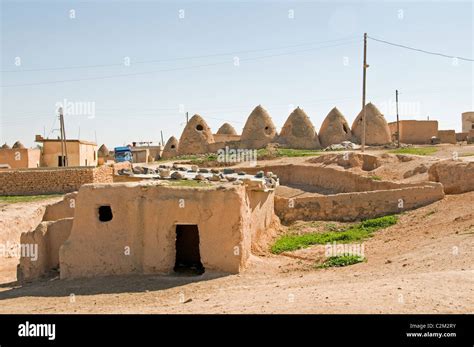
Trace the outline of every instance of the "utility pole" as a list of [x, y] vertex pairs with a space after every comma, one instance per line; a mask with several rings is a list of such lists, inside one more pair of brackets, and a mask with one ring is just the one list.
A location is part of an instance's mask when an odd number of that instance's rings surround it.
[[366, 109], [365, 105], [366, 101], [366, 71], [369, 66], [368, 64], [367, 66], [367, 33], [364, 33], [364, 47], [363, 54], [364, 52], [363, 63], [363, 81], [362, 102], [362, 107], [363, 111], [362, 118], [362, 130], [361, 147], [361, 151], [364, 152], [365, 151], [366, 135]]
[[64, 121], [63, 109], [61, 106], [59, 109], [60, 128], [61, 148], [61, 166], [67, 166], [67, 153], [66, 136], [65, 132]]
[[188, 116], [188, 112], [186, 112], [186, 122], [187, 124], [189, 120]]
[[163, 147], [165, 144], [164, 143], [163, 132], [161, 129], [160, 133], [161, 131], [161, 140]]
[[399, 116], [398, 99], [398, 90], [396, 90], [396, 108], [397, 126], [397, 146], [399, 149], [400, 145], [400, 131]]
[[61, 157], [60, 166], [63, 166], [64, 164], [64, 146], [62, 128], [62, 116], [63, 110], [61, 106], [58, 110], [60, 122], [60, 134], [61, 152]]

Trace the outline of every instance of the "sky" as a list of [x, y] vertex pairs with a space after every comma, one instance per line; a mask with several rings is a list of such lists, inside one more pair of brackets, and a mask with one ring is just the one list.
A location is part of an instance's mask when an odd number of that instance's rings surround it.
[[15, 1], [1, 0], [1, 47], [0, 144], [7, 143], [11, 146], [16, 140], [33, 147], [35, 133], [55, 139], [59, 135], [58, 106], [64, 105], [66, 137], [103, 142], [110, 148], [138, 141], [160, 141], [162, 131], [165, 142], [171, 136], [179, 137], [186, 123], [185, 113], [202, 115], [214, 132], [225, 122], [230, 122], [240, 133], [252, 108], [260, 104], [267, 109], [279, 130], [292, 110], [299, 105], [307, 113], [317, 130], [331, 109], [337, 106], [351, 125], [361, 108], [363, 33], [368, 32], [367, 102], [373, 102], [390, 122], [395, 120], [395, 89], [399, 90], [399, 113], [401, 119], [434, 119], [439, 121], [439, 128], [461, 130], [461, 113], [474, 110], [473, 62], [421, 53], [372, 40], [374, 38], [455, 57], [474, 58], [473, 2], [469, 1], [397, 2], [353, 1], [349, 2], [249, 1], [86, 1]]

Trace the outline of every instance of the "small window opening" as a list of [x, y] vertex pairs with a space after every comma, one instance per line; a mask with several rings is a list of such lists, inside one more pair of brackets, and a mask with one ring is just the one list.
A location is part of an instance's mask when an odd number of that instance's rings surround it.
[[200, 124], [199, 123], [196, 127], [196, 130], [201, 131], [204, 129], [202, 125]]
[[106, 222], [112, 220], [113, 216], [112, 211], [110, 206], [100, 206], [98, 210], [99, 214], [99, 220], [102, 222]]

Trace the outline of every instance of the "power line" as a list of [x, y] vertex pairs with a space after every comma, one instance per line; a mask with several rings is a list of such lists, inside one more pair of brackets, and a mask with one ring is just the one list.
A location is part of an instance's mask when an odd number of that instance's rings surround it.
[[398, 47], [427, 54], [444, 57], [447, 58], [456, 59], [460, 60], [473, 62], [474, 60], [473, 59], [456, 56], [453, 56], [441, 53], [429, 51], [422, 49], [411, 47], [404, 45], [386, 41], [384, 40], [378, 39], [368, 36], [369, 39], [379, 42]]
[[[178, 107], [137, 108], [135, 107], [126, 109], [122, 108], [112, 109], [107, 108], [101, 109], [97, 109], [97, 114], [96, 119], [100, 118], [117, 117], [116, 110], [122, 111], [118, 115], [126, 115], [122, 112], [127, 112], [128, 117], [144, 119], [148, 119], [151, 117], [177, 117], [178, 113], [170, 114], [168, 111], [178, 110]], [[229, 107], [221, 106], [210, 108], [206, 106], [189, 106], [188, 109], [194, 109], [205, 115], [204, 118], [210, 118], [205, 114], [219, 112], [252, 111], [252, 105], [234, 105]], [[50, 115], [39, 115], [26, 114], [14, 115], [9, 114], [12, 119], [4, 119], [0, 121], [0, 125], [5, 126], [28, 123], [33, 120], [50, 118]], [[347, 97], [332, 98], [318, 99], [312, 99], [300, 100], [295, 106], [299, 105], [303, 107], [334, 102], [343, 102], [358, 99], [360, 96], [351, 96]], [[417, 89], [405, 89], [403, 93], [399, 92], [399, 96], [406, 93], [413, 95], [435, 93], [444, 93], [448, 90], [452, 90], [453, 88], [438, 88], [433, 90]], [[265, 104], [266, 108], [279, 109], [287, 108], [289, 104], [285, 103], [280, 103], [276, 104]], [[372, 95], [371, 100], [379, 98], [386, 98], [386, 94]], [[456, 86], [454, 89], [472, 89], [474, 86]], [[129, 117], [130, 112], [135, 114]], [[57, 115], [54, 119], [57, 120]]]
[[[152, 74], [162, 72], [166, 72], [183, 70], [197, 68], [214, 66], [221, 65], [229, 65], [229, 60], [224, 62], [220, 62], [197, 65], [167, 69], [156, 70], [144, 72], [123, 74], [118, 74], [105, 76], [75, 79], [62, 80], [20, 84], [4, 85], [0, 86], [3, 88], [13, 87], [32, 86], [44, 85], [51, 84], [73, 82], [96, 80], [108, 79], [126, 77]], [[289, 52], [256, 57], [244, 59], [240, 59], [240, 61], [252, 61], [280, 56], [289, 55], [312, 51], [339, 46], [346, 45], [353, 43], [356, 40], [352, 40], [348, 42], [325, 46]]]
[[[161, 59], [151, 60], [135, 61], [131, 62], [131, 65], [146, 64], [150, 64], [164, 62], [186, 60], [199, 59], [213, 57], [224, 56], [257, 52], [284, 49], [296, 47], [307, 46], [349, 40], [353, 40], [356, 36], [350, 36], [343, 38], [324, 41], [303, 43], [285, 46], [258, 49], [244, 50], [231, 52], [192, 56]], [[62, 70], [95, 68], [112, 67], [124, 67], [124, 63], [115, 63], [113, 64], [105, 64], [83, 65], [76, 66], [54, 67], [31, 69], [2, 70], [1, 73], [20, 72], [50, 71]]]

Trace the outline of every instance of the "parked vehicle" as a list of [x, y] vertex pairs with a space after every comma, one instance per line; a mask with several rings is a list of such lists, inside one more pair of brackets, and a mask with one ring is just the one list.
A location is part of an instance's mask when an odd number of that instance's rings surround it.
[[126, 161], [133, 162], [133, 158], [131, 149], [127, 146], [123, 147], [115, 147], [114, 152], [115, 163], [116, 162], [124, 162]]

